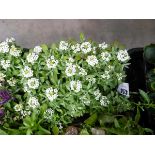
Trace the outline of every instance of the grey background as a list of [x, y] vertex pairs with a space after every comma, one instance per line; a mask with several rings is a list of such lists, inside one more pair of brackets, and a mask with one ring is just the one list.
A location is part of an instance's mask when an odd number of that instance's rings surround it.
[[14, 37], [19, 45], [26, 48], [29, 48], [42, 43], [50, 43], [58, 41], [65, 39], [72, 38], [79, 39], [79, 35], [82, 31], [88, 39], [90, 38], [98, 42], [104, 42], [109, 43], [117, 40], [124, 44], [127, 48], [142, 47], [150, 43], [155, 43], [155, 20], [114, 20], [94, 19], [88, 20], [86, 19], [82, 20], [70, 19], [72, 20], [66, 19], [38, 19], [40, 20], [35, 19], [27, 20], [14, 19], [12, 20], [0, 20], [0, 39], [1, 41], [8, 37]]

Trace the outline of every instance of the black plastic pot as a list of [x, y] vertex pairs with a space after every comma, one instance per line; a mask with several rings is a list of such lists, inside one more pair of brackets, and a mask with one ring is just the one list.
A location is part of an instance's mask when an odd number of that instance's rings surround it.
[[[151, 69], [155, 67], [155, 66], [146, 62], [143, 57], [143, 52], [144, 54], [143, 48], [135, 48], [128, 50], [128, 52], [131, 58], [129, 62], [130, 63], [129, 67], [126, 71], [127, 76], [126, 78], [126, 82], [128, 82], [130, 87], [130, 92], [138, 92], [139, 89], [143, 90], [147, 92], [147, 80], [146, 75]], [[151, 128], [155, 133], [155, 110], [151, 109], [145, 109], [145, 111], [141, 111], [141, 117], [142, 115], [140, 122], [141, 125], [147, 128]], [[137, 102], [140, 100], [139, 95], [138, 94], [134, 99], [136, 103]]]

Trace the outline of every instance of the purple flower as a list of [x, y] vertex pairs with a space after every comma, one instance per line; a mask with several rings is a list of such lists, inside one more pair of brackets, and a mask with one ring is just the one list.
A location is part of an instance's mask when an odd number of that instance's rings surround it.
[[2, 105], [9, 101], [12, 97], [9, 91], [5, 90], [0, 90], [0, 105]]
[[0, 117], [4, 116], [4, 110], [2, 109], [0, 109]]

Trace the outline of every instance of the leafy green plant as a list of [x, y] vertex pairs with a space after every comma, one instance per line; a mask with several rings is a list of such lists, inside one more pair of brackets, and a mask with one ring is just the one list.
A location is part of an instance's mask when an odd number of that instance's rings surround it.
[[[0, 44], [0, 78], [1, 86], [4, 87], [11, 92], [14, 99], [9, 101], [5, 106], [5, 115], [3, 119], [3, 128], [10, 134], [58, 134], [63, 133], [63, 128], [72, 123], [75, 119], [83, 116], [86, 114], [90, 114], [90, 118], [85, 121], [85, 125], [89, 126], [93, 125], [97, 119], [98, 114], [103, 113], [113, 114], [118, 113], [125, 112], [132, 109], [132, 104], [128, 99], [117, 92], [118, 85], [123, 82], [126, 75], [124, 69], [124, 68], [128, 66], [128, 61], [130, 58], [126, 50], [116, 42], [113, 44], [109, 44], [103, 43], [99, 44], [90, 40], [86, 40], [83, 34], [81, 34], [79, 43], [75, 40], [61, 41], [50, 46], [44, 44], [35, 47], [27, 52], [16, 44], [14, 39], [8, 39]], [[119, 122], [115, 117], [112, 123], [119, 128]]]

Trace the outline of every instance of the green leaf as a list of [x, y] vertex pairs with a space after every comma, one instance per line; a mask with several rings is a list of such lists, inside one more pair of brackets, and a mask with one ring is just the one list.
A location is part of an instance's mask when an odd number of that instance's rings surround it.
[[140, 112], [138, 106], [137, 109], [137, 113], [135, 117], [135, 122], [137, 125], [140, 119]]
[[8, 135], [6, 132], [1, 129], [0, 130], [0, 135]]
[[54, 135], [58, 135], [59, 133], [59, 128], [55, 125], [52, 129]]
[[47, 52], [48, 50], [48, 46], [46, 44], [42, 44], [41, 46], [43, 50], [43, 52]]
[[114, 124], [116, 128], [120, 128], [120, 126], [118, 121], [115, 117], [114, 122]]
[[91, 125], [95, 124], [96, 120], [97, 122], [97, 117], [98, 117], [96, 113], [94, 113], [94, 114], [89, 117], [89, 118], [84, 121], [84, 123], [91, 126]]
[[51, 132], [44, 128], [39, 125], [39, 129], [38, 127], [39, 131], [39, 134], [46, 135], [51, 135]]
[[85, 37], [83, 33], [80, 33], [80, 40], [82, 43], [85, 39]]
[[152, 130], [148, 128], [144, 128], [144, 131], [148, 133], [153, 133], [153, 130]]
[[32, 134], [32, 130], [30, 129], [28, 129], [26, 133], [26, 135], [31, 135]]
[[143, 97], [144, 101], [147, 101], [145, 102], [150, 103], [150, 99], [147, 93], [146, 94], [143, 90], [139, 89], [139, 92], [142, 97]]

